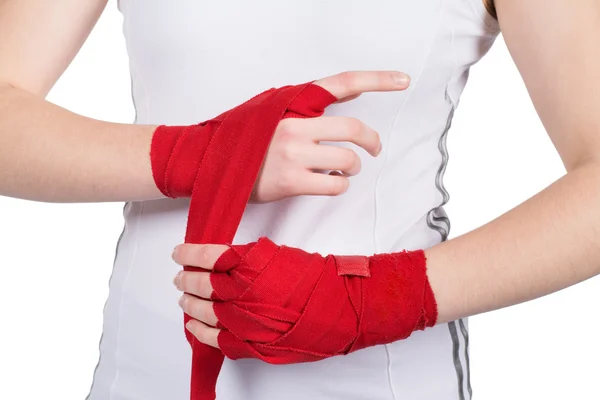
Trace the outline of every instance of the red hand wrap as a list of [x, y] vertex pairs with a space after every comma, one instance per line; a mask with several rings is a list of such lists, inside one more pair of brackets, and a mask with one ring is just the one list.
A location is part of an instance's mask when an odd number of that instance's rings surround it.
[[374, 255], [370, 257], [354, 256], [322, 256], [316, 253], [310, 254], [299, 249], [276, 245], [266, 237], [257, 242], [242, 246], [231, 246], [215, 264], [215, 273], [211, 277], [215, 313], [223, 330], [219, 335], [219, 345], [224, 354], [232, 359], [257, 358], [275, 364], [306, 362], [344, 354], [363, 348], [407, 338], [414, 331], [435, 325], [437, 318], [436, 302], [426, 274], [426, 260], [423, 250]]
[[[162, 126], [157, 129], [153, 137], [150, 154], [153, 174], [157, 187], [168, 197], [191, 197], [185, 243], [231, 243], [241, 219], [276, 127], [282, 118], [293, 117], [316, 117], [322, 115], [325, 108], [337, 100], [334, 96], [319, 86], [308, 83], [302, 85], [285, 87], [266, 91], [235, 108], [222, 114], [216, 118], [193, 126]], [[192, 347], [191, 400], [211, 400], [215, 398], [215, 385], [223, 360], [223, 355], [220, 351], [200, 343], [185, 329], [185, 334]], [[184, 315], [184, 322], [188, 321], [190, 316]]]

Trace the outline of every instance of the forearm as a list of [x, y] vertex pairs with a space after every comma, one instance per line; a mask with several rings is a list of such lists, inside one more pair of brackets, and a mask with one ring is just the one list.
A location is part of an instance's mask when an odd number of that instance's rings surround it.
[[50, 202], [83, 202], [145, 200], [163, 197], [153, 180], [149, 154], [152, 137], [156, 127], [150, 126], [121, 124], [99, 121], [72, 113], [23, 90], [7, 86], [0, 86], [0, 195]]
[[527, 201], [487, 224], [471, 232], [426, 250], [428, 276], [437, 300], [439, 314], [438, 323], [444, 322], [497, 309], [537, 298], [583, 281], [600, 273], [600, 245], [597, 239], [600, 231], [600, 162], [591, 161], [573, 169], [566, 175]]

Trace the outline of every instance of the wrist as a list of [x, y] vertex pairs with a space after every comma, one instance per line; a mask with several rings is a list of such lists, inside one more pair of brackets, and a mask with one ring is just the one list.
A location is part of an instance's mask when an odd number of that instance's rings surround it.
[[206, 130], [207, 123], [187, 126], [168, 126], [164, 125], [158, 126], [153, 134], [150, 153], [153, 179], [157, 187], [164, 196], [172, 198], [185, 197], [191, 197], [192, 192], [197, 172], [211, 137]]
[[468, 314], [460, 311], [459, 302], [463, 296], [456, 296], [458, 285], [457, 277], [453, 272], [449, 256], [446, 250], [448, 242], [444, 242], [424, 250], [425, 256], [427, 260], [427, 269], [426, 273], [429, 284], [436, 300], [438, 316], [436, 323], [444, 323], [456, 320], [464, 317]]

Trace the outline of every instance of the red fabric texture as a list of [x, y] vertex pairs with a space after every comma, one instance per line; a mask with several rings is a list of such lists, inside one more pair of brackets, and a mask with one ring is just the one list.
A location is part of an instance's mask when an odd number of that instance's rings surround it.
[[[303, 118], [321, 116], [326, 107], [337, 100], [331, 93], [311, 82], [300, 85], [271, 89], [258, 95], [239, 106], [222, 114], [211, 120], [192, 126], [159, 126], [153, 137], [150, 154], [153, 176], [158, 189], [167, 197], [191, 197], [185, 240], [186, 243], [218, 243], [231, 244], [276, 128], [281, 119], [290, 117]], [[223, 354], [218, 350], [200, 343], [185, 329], [186, 336], [192, 347], [191, 400], [215, 400], [215, 385], [223, 360]], [[185, 266], [183, 270], [196, 270]], [[185, 323], [190, 316], [184, 315]]]
[[219, 346], [225, 355], [231, 359], [256, 358], [275, 364], [310, 362], [333, 356], [346, 354], [363, 348], [407, 338], [412, 332], [434, 326], [437, 319], [437, 304], [426, 274], [426, 258], [423, 250], [407, 251], [370, 256], [324, 256], [290, 247], [277, 245], [264, 236], [256, 242], [241, 246], [233, 245], [217, 262], [211, 280], [214, 291], [214, 309], [219, 321]]

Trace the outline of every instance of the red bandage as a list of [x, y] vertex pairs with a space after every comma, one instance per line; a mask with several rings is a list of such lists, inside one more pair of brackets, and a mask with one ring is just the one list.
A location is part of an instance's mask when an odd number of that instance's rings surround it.
[[211, 279], [215, 312], [222, 330], [218, 337], [220, 349], [229, 359], [256, 358], [275, 364], [307, 362], [344, 354], [363, 348], [407, 338], [415, 331], [435, 325], [437, 318], [436, 301], [426, 274], [426, 260], [423, 250], [374, 255], [370, 257], [356, 256], [322, 256], [317, 253], [310, 254], [299, 249], [276, 245], [266, 237], [257, 242], [242, 246], [231, 246], [216, 263]]
[[[153, 174], [157, 187], [168, 197], [191, 197], [185, 243], [231, 243], [241, 219], [276, 127], [282, 118], [293, 117], [303, 118], [321, 116], [326, 107], [338, 99], [321, 87], [309, 83], [301, 85], [268, 90], [243, 104], [213, 119], [194, 126], [162, 126], [157, 129], [153, 137], [150, 154]], [[185, 329], [185, 334], [192, 347], [191, 400], [211, 400], [215, 398], [215, 385], [223, 360], [223, 354], [218, 350], [200, 343]], [[190, 316], [184, 315], [184, 322], [188, 321]]]

